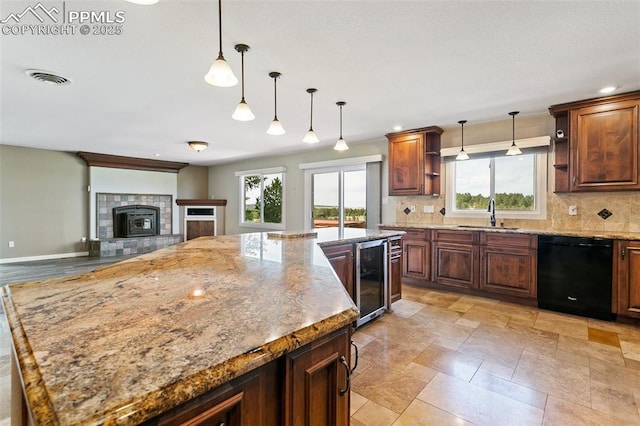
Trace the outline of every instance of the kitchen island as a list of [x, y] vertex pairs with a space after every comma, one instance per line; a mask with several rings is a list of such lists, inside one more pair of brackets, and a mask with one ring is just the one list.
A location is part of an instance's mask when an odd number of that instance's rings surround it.
[[[332, 336], [337, 336], [342, 352], [329, 366], [341, 391], [348, 388], [351, 325], [358, 317], [357, 308], [332, 270], [319, 245], [334, 241], [364, 241], [394, 234], [373, 230], [350, 230], [340, 236], [335, 229], [319, 230], [316, 238], [274, 238], [265, 233], [200, 238], [79, 275], [11, 285], [2, 289], [2, 299], [12, 334], [14, 351], [13, 368], [14, 383], [14, 402], [23, 403], [25, 411], [13, 410], [13, 422], [44, 424], [138, 424], [146, 421], [163, 423], [163, 413], [174, 412], [189, 403], [266, 366], [276, 379], [261, 382], [263, 387], [271, 383], [274, 389], [261, 392], [280, 395], [275, 408], [260, 408], [265, 424], [296, 424], [300, 409], [295, 374], [300, 354], [317, 343], [319, 348]], [[348, 417], [348, 392], [340, 392], [340, 405]]]

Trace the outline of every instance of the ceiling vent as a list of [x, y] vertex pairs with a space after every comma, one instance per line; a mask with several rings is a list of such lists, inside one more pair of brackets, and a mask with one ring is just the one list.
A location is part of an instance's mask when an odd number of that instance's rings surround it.
[[45, 71], [41, 70], [30, 69], [25, 71], [26, 75], [27, 75], [41, 82], [48, 84], [61, 86], [71, 84], [71, 80], [61, 76]]

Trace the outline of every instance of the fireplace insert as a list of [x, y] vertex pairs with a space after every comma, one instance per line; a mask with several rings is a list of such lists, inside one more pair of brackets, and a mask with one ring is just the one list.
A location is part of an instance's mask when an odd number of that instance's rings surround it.
[[153, 236], [159, 234], [160, 216], [160, 207], [141, 205], [134, 205], [132, 206], [123, 206], [113, 208], [114, 238], [126, 238], [144, 236]]

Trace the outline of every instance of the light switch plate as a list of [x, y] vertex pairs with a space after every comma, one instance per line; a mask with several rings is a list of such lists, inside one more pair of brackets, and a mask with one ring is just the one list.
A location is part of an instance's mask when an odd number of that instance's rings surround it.
[[576, 216], [578, 214], [577, 211], [577, 206], [569, 206], [568, 209], [568, 214], [572, 216]]
[[417, 211], [416, 210], [416, 206], [415, 205], [411, 205], [410, 207], [410, 211], [413, 212]]
[[434, 206], [432, 205], [424, 205], [423, 208], [423, 212], [426, 213], [434, 213]]

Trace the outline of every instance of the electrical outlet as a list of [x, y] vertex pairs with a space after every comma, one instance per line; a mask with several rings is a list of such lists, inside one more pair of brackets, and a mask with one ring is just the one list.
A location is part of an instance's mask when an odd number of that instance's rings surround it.
[[434, 213], [434, 206], [432, 205], [424, 205], [423, 208], [423, 212], [426, 213]]
[[14, 248], [15, 246], [15, 242], [13, 241], [9, 241], [8, 243], [8, 247], [10, 248]]
[[577, 211], [577, 206], [569, 206], [568, 209], [568, 214], [572, 216], [576, 216], [578, 214]]
[[417, 211], [416, 210], [416, 206], [415, 205], [411, 205], [410, 207], [410, 211], [413, 212]]
[[81, 243], [86, 243], [87, 239], [86, 237], [82, 237], [81, 239]]

